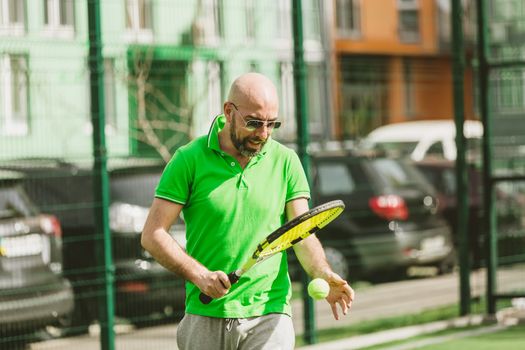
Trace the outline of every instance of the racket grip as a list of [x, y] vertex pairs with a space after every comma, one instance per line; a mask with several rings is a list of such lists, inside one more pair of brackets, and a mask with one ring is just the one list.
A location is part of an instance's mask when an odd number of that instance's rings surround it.
[[228, 276], [229, 280], [231, 284], [235, 284], [240, 278], [241, 277], [237, 275], [235, 271], [234, 271], [228, 274]]
[[[201, 292], [199, 296], [199, 300], [204, 304], [209, 304], [213, 299], [213, 298]], [[227, 275], [231, 284], [232, 284], [236, 283], [239, 279], [240, 277], [235, 272], [232, 272]]]
[[199, 296], [199, 300], [204, 304], [209, 304], [213, 299], [213, 298], [201, 292]]

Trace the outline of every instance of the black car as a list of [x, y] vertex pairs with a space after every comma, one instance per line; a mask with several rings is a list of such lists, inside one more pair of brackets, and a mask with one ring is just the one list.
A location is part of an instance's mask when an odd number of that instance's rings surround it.
[[[498, 254], [500, 258], [500, 264], [523, 261], [522, 254], [525, 248], [525, 182], [515, 182], [513, 183], [500, 183], [495, 188], [496, 210], [496, 226], [498, 233]], [[458, 216], [455, 162], [442, 159], [428, 158], [414, 163], [418, 168], [435, 187], [437, 191], [439, 200], [439, 210], [452, 227], [453, 231], [454, 245], [458, 244], [457, 220]], [[469, 248], [472, 267], [477, 268], [483, 266], [485, 257], [484, 250], [485, 243], [484, 239], [485, 233], [483, 217], [483, 208], [482, 173], [480, 167], [470, 163], [467, 167], [468, 189], [468, 226]]]
[[[162, 161], [138, 159], [110, 159], [108, 163], [110, 199], [109, 216], [109, 223], [112, 241], [112, 257], [115, 274], [115, 315], [129, 320], [134, 323], [139, 324], [154, 319], [171, 319], [183, 314], [185, 300], [184, 281], [162, 267], [141, 247], [140, 236], [149, 208], [153, 199], [155, 187], [165, 165]], [[94, 198], [94, 179], [91, 163], [74, 163], [51, 159], [15, 160], [4, 166], [24, 172], [27, 178], [23, 186], [33, 197], [38, 206], [54, 214], [61, 220], [64, 240], [64, 270], [74, 287], [76, 304], [74, 316], [71, 320], [73, 327], [82, 332], [97, 316], [98, 299], [104, 286], [100, 277], [104, 267], [97, 263], [95, 241], [101, 239], [101, 233], [96, 231], [94, 212], [98, 205]], [[184, 243], [184, 228], [180, 223], [172, 227], [172, 234], [177, 236], [178, 241]]]
[[325, 247], [328, 259], [334, 269], [346, 277], [361, 277], [371, 279], [380, 279], [392, 272], [405, 272], [409, 266], [436, 266], [441, 272], [449, 271], [455, 263], [450, 228], [437, 211], [436, 193], [433, 188], [412, 164], [403, 160], [341, 151], [320, 153], [312, 155], [312, 192], [314, 205], [337, 199], [343, 200], [347, 206], [341, 217], [322, 230], [318, 236]]
[[[109, 210], [110, 224], [113, 246], [115, 268], [117, 272], [116, 285], [116, 314], [123, 317], [134, 318], [154, 314], [177, 317], [182, 315], [185, 303], [184, 281], [165, 269], [154, 260], [148, 252], [143, 249], [140, 243], [141, 233], [154, 196], [154, 191], [164, 167], [165, 162], [142, 160], [114, 160], [108, 164], [110, 179], [110, 194], [111, 202]], [[180, 220], [169, 230], [179, 244], [185, 245], [185, 229], [183, 224]]]
[[68, 280], [62, 276], [61, 224], [55, 216], [42, 214], [36, 208], [20, 184], [22, 174], [0, 170], [0, 348], [13, 348], [30, 339], [36, 331], [48, 326], [58, 324], [62, 318], [68, 319], [74, 307], [73, 290]]
[[[414, 163], [428, 180], [435, 188], [437, 192], [439, 205], [439, 210], [452, 228], [454, 246], [458, 248], [457, 220], [458, 214], [455, 166], [453, 161], [435, 158], [428, 158]], [[469, 220], [468, 225], [468, 232], [470, 245], [469, 248], [473, 265], [479, 267], [483, 256], [482, 252], [481, 229], [482, 231], [481, 213], [482, 209], [481, 174], [475, 167], [468, 167], [468, 180], [469, 184], [468, 201]]]

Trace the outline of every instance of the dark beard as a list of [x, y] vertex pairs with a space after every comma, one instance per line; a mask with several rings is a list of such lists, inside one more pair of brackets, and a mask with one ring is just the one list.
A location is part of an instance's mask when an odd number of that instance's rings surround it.
[[249, 141], [263, 141], [259, 138], [255, 137], [246, 137], [241, 139], [237, 138], [235, 133], [236, 129], [236, 121], [233, 117], [230, 129], [230, 137], [233, 144], [236, 149], [245, 157], [251, 158], [257, 155], [262, 149], [266, 142], [266, 140], [260, 143], [260, 149], [258, 150], [249, 147], [248, 144]]

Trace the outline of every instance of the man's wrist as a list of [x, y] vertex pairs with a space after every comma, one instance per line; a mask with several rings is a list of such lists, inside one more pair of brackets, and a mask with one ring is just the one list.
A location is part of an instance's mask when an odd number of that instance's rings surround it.
[[318, 269], [311, 274], [311, 276], [313, 279], [318, 278], [320, 278], [328, 281], [330, 279], [334, 272], [333, 271], [329, 266], [325, 266], [324, 268]]
[[205, 280], [210, 271], [204, 266], [197, 261], [190, 257], [190, 261], [186, 264], [183, 270], [182, 277], [186, 280], [192, 283], [198, 287], [204, 279]]

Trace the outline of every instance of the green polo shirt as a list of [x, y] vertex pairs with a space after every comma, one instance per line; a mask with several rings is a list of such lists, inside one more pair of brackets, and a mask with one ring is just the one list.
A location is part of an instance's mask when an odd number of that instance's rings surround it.
[[[225, 116], [219, 116], [214, 122], [207, 136], [203, 136], [178, 149], [166, 167], [156, 190], [156, 197], [183, 204], [183, 214], [186, 224], [187, 252], [211, 271], [220, 270], [228, 273], [237, 269], [248, 259], [260, 241], [277, 228], [286, 222], [285, 203], [293, 199], [310, 196], [306, 177], [298, 157], [294, 151], [270, 138], [258, 155], [252, 158], [244, 170], [232, 156], [220, 150], [218, 133], [225, 125]], [[286, 253], [280, 253], [256, 265], [245, 273], [226, 296], [213, 301], [207, 305], [203, 305], [198, 298], [200, 291], [193, 283], [186, 282], [186, 312], [206, 316], [228, 318], [240, 318], [257, 316], [270, 313], [291, 313], [290, 300], [291, 292]]]

